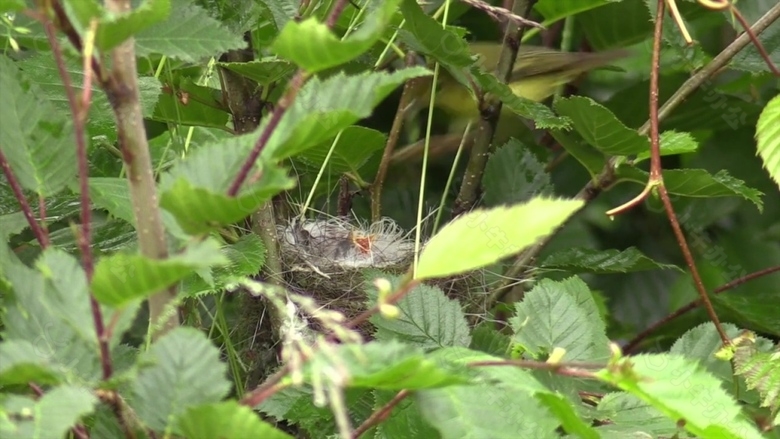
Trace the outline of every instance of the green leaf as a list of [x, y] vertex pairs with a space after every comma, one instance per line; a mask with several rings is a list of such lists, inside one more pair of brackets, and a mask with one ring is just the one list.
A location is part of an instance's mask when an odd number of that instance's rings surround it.
[[780, 96], [776, 96], [767, 105], [762, 112], [759, 118], [756, 130], [756, 137], [758, 144], [757, 149], [765, 167], [773, 180], [780, 186]]
[[[603, 437], [612, 437], [616, 438], [633, 437], [628, 435], [641, 432], [647, 434], [651, 437], [672, 436], [678, 431], [675, 421], [666, 417], [653, 406], [631, 394], [623, 392], [614, 392], [606, 395], [600, 400], [597, 409], [597, 420], [606, 421], [604, 425], [598, 428]], [[607, 436], [609, 434], [616, 436]]]
[[600, 439], [599, 435], [588, 422], [582, 419], [580, 415], [574, 408], [571, 402], [565, 396], [552, 393], [540, 393], [536, 395], [536, 399], [554, 415], [558, 418], [564, 430], [568, 433], [582, 438], [591, 439]]
[[95, 205], [105, 209], [110, 213], [118, 218], [122, 219], [133, 225], [135, 224], [135, 216], [131, 202], [128, 181], [124, 178], [96, 177], [88, 179], [91, 200]]
[[[351, 173], [358, 176], [360, 169], [376, 151], [381, 150], [386, 145], [386, 136], [379, 131], [359, 126], [350, 126], [342, 131], [327, 163], [326, 169], [329, 174], [336, 175]], [[333, 144], [333, 139], [304, 151], [295, 158], [318, 170], [322, 166]]]
[[189, 408], [176, 419], [176, 431], [189, 439], [211, 439], [219, 437], [232, 438], [250, 437], [268, 439], [284, 439], [293, 437], [261, 420], [251, 408], [239, 404], [235, 401], [226, 401], [219, 403], [203, 405]]
[[372, 2], [365, 8], [368, 13], [366, 20], [359, 29], [343, 39], [338, 38], [325, 24], [312, 17], [300, 22], [288, 21], [270, 48], [279, 56], [289, 60], [308, 72], [312, 73], [338, 66], [354, 59], [369, 49], [378, 41], [396, 10], [401, 0], [382, 0]]
[[666, 354], [649, 355], [644, 354], [623, 359], [621, 365], [614, 365], [595, 374], [604, 381], [616, 386], [650, 404], [668, 417], [684, 425], [685, 429], [698, 437], [704, 438], [743, 439], [758, 439], [762, 437], [753, 424], [742, 414], [738, 405], [723, 389], [719, 380], [702, 369], [697, 363], [679, 356]]
[[[175, 90], [170, 90], [159, 95], [150, 118], [157, 121], [174, 123], [184, 125], [214, 128], [226, 130], [230, 115], [222, 106], [218, 100], [218, 91], [214, 89], [195, 84], [191, 78], [182, 78]], [[188, 97], [186, 106], [181, 98], [185, 93]], [[167, 85], [167, 89], [173, 88]]]
[[554, 104], [555, 109], [558, 114], [568, 117], [573, 121], [574, 129], [592, 146], [607, 155], [633, 155], [649, 151], [650, 143], [648, 138], [625, 126], [610, 110], [587, 97], [574, 96], [567, 98], [557, 99]]
[[248, 180], [242, 187], [236, 197], [226, 196], [227, 192], [249, 154], [252, 147], [251, 134], [227, 139], [204, 146], [189, 154], [161, 176], [160, 188], [161, 196], [161, 206], [176, 216], [177, 221], [186, 232], [194, 234], [205, 232], [215, 227], [234, 223], [248, 216], [266, 201], [278, 193], [294, 186], [294, 182], [283, 169], [258, 161], [250, 172]]
[[[450, 346], [468, 346], [471, 340], [467, 321], [458, 301], [450, 299], [438, 288], [420, 284], [415, 287], [395, 304], [401, 312], [399, 316], [392, 319], [385, 318], [380, 315], [375, 315], [370, 318], [370, 322], [376, 327], [375, 340], [399, 340], [424, 349], [429, 349]], [[395, 292], [400, 285], [401, 277], [384, 275], [380, 272], [371, 270], [365, 274], [365, 278], [369, 296], [372, 300], [372, 306], [376, 301], [377, 293], [372, 281], [377, 278], [389, 279]]]
[[23, 10], [27, 7], [24, 0], [0, 0], [0, 13], [14, 12], [18, 12]]
[[[660, 156], [684, 154], [694, 152], [698, 149], [698, 143], [689, 132], [666, 131], [660, 134], [659, 143], [660, 141]], [[635, 164], [650, 158], [649, 148], [647, 151], [637, 154], [633, 162]]]
[[533, 197], [543, 195], [548, 196], [552, 194], [552, 186], [549, 174], [545, 172], [545, 167], [527, 147], [514, 138], [510, 138], [508, 142], [489, 156], [482, 182], [484, 189], [484, 204], [490, 207], [505, 204], [514, 204], [527, 201]]
[[248, 62], [228, 62], [218, 63], [219, 66], [246, 77], [258, 83], [257, 85], [266, 86], [283, 78], [295, 71], [295, 66], [289, 62], [275, 57], [266, 57], [259, 60]]
[[6, 275], [13, 293], [4, 297], [3, 339], [32, 343], [38, 358], [37, 364], [47, 365], [55, 373], [65, 376], [68, 381], [92, 382], [101, 379], [101, 368], [98, 356], [99, 348], [89, 301], [86, 277], [78, 261], [60, 250], [47, 249], [36, 262], [36, 271], [18, 263]]
[[[554, 437], [553, 431], [561, 424], [533, 395], [538, 392], [545, 393], [549, 392], [529, 371], [513, 367], [481, 367], [476, 370], [485, 377], [478, 384], [449, 386], [439, 389], [426, 389], [415, 393], [414, 398], [425, 420], [438, 430], [442, 438], [512, 438], [541, 438]], [[465, 364], [480, 361], [498, 361], [502, 359], [462, 348], [445, 348], [435, 352], [433, 357]]]
[[[722, 170], [714, 175], [703, 169], [671, 169], [662, 171], [665, 187], [670, 194], [704, 198], [738, 196], [753, 203], [759, 210], [763, 212], [762, 192], [747, 186], [743, 181], [733, 177], [726, 170]], [[616, 173], [618, 179], [645, 185], [649, 178], [649, 173], [633, 167], [621, 166]]]
[[513, 342], [520, 345], [536, 358], [544, 357], [556, 348], [566, 349], [562, 361], [603, 361], [609, 358], [609, 340], [606, 336], [605, 324], [599, 314], [598, 308], [586, 284], [578, 278], [573, 277], [561, 282], [557, 282], [547, 279], [542, 280], [529, 292], [524, 297], [523, 302], [515, 304], [516, 314], [509, 322], [514, 332]]
[[[323, 80], [316, 77], [308, 81], [297, 95], [291, 107], [285, 114], [266, 145], [262, 156], [271, 158], [275, 161], [293, 156], [336, 136], [338, 132], [358, 121], [371, 115], [374, 108], [389, 94], [408, 79], [430, 74], [429, 70], [419, 67], [413, 67], [395, 71], [391, 73], [379, 72], [368, 72], [352, 76], [348, 76], [340, 73]], [[268, 124], [267, 117], [256, 133], [249, 136], [257, 139]]]
[[32, 343], [26, 340], [19, 340], [4, 340], [0, 347], [0, 386], [15, 384], [26, 384], [31, 381], [40, 385], [55, 384], [63, 381], [63, 375], [55, 371], [53, 365], [49, 364], [47, 356], [41, 354], [39, 349]]
[[170, 286], [190, 274], [192, 270], [204, 268], [227, 263], [227, 259], [219, 252], [219, 245], [213, 238], [200, 242], [192, 243], [180, 253], [161, 260], [149, 258], [139, 254], [116, 254], [100, 259], [96, 265], [92, 283], [93, 296], [100, 302], [117, 308], [121, 308], [136, 300], [145, 298]]
[[619, 0], [541, 0], [535, 4], [534, 9], [544, 17], [544, 23], [552, 23], [564, 18], [608, 4], [621, 1]]
[[[416, 402], [411, 398], [407, 398], [395, 406], [387, 418], [377, 425], [375, 433], [367, 432], [373, 439], [390, 439], [408, 437], [412, 431], [416, 437], [423, 438], [438, 438], [437, 432], [434, 428], [424, 421]], [[373, 390], [374, 398], [373, 411], [377, 411], [388, 404], [397, 394], [398, 392]]]
[[762, 399], [760, 403], [761, 407], [768, 407], [773, 412], [777, 412], [780, 407], [780, 351], [772, 348], [770, 352], [759, 352], [754, 333], [747, 333], [742, 336], [737, 343], [734, 359], [735, 374], [743, 376], [749, 389], [758, 391]]
[[[509, 207], [499, 207], [486, 210], [477, 210], [464, 214], [448, 224], [427, 243], [420, 256], [416, 274], [417, 279], [443, 277], [466, 272], [480, 268], [517, 253], [536, 242], [540, 238], [552, 232], [583, 205], [582, 201], [536, 197], [526, 203]], [[463, 258], [459, 255], [470, 255]]]
[[547, 268], [560, 269], [575, 273], [589, 273], [606, 274], [625, 273], [661, 269], [675, 269], [682, 271], [679, 267], [671, 264], [663, 264], [648, 257], [634, 247], [621, 251], [615, 249], [603, 250], [598, 250], [587, 248], [572, 248], [554, 253], [546, 258], [540, 266]]
[[409, 390], [434, 388], [470, 382], [473, 374], [469, 369], [440, 360], [434, 360], [424, 355], [422, 349], [390, 340], [392, 341], [374, 341], [359, 345], [355, 344], [340, 344], [328, 352], [318, 352], [310, 360], [307, 366], [310, 376], [317, 376], [337, 365], [343, 376], [345, 386], [394, 390], [409, 389]]
[[607, 159], [602, 153], [592, 146], [587, 143], [582, 137], [575, 132], [566, 132], [557, 129], [549, 131], [555, 140], [571, 155], [586, 168], [592, 178], [596, 178], [607, 163]]
[[483, 91], [491, 93], [499, 98], [503, 103], [506, 108], [523, 117], [534, 121], [537, 128], [542, 129], [568, 129], [571, 124], [571, 120], [566, 117], [558, 117], [545, 105], [516, 95], [507, 85], [497, 79], [493, 74], [480, 71], [476, 67], [471, 70], [474, 79]]
[[190, 296], [212, 291], [219, 291], [241, 278], [259, 273], [265, 263], [266, 249], [258, 234], [248, 234], [243, 236], [234, 244], [222, 247], [221, 253], [229, 262], [227, 266], [219, 266], [212, 269], [211, 274], [212, 285], [208, 283], [204, 278], [197, 274], [193, 274], [183, 282], [182, 290], [186, 296]]
[[511, 342], [511, 338], [493, 328], [489, 322], [485, 322], [476, 326], [472, 332], [472, 339], [469, 348], [473, 350], [480, 351], [490, 355], [501, 356], [505, 356], [509, 350]]
[[162, 432], [177, 416], [185, 413], [188, 407], [218, 402], [226, 395], [230, 388], [230, 382], [226, 379], [227, 367], [220, 360], [220, 352], [203, 333], [193, 328], [179, 327], [166, 334], [154, 343], [149, 351], [145, 352], [140, 359], [141, 368], [136, 379], [132, 384], [133, 398], [128, 400], [141, 420], [149, 427]]
[[187, 62], [196, 62], [203, 58], [216, 56], [229, 50], [245, 48], [246, 43], [241, 36], [235, 34], [229, 30], [220, 22], [209, 15], [205, 10], [189, 1], [185, 0], [172, 0], [170, 13], [166, 21], [152, 25], [135, 35], [136, 49], [136, 55], [141, 57], [156, 53]]
[[0, 148], [19, 182], [25, 188], [47, 197], [56, 194], [75, 176], [77, 171], [72, 122], [67, 116], [46, 100], [40, 88], [27, 78], [9, 58], [2, 56], [0, 60], [0, 86], [4, 102], [0, 109]]
[[9, 428], [7, 424], [3, 426], [3, 439], [56, 438], [66, 437], [69, 430], [83, 417], [93, 412], [98, 402], [97, 398], [90, 389], [73, 386], [59, 386], [46, 393], [37, 401], [27, 398], [23, 398], [15, 395], [3, 402], [3, 407], [6, 419], [15, 421], [13, 426]]

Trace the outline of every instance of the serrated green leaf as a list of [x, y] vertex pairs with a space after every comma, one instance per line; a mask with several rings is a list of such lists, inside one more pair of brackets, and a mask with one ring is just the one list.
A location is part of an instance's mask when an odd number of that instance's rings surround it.
[[540, 393], [535, 396], [546, 409], [551, 413], [558, 418], [561, 423], [562, 428], [568, 433], [581, 438], [590, 439], [600, 439], [599, 435], [593, 427], [583, 420], [574, 408], [569, 400], [562, 395], [550, 393]]
[[[391, 73], [379, 72], [368, 72], [352, 76], [348, 76], [340, 73], [323, 80], [315, 77], [308, 81], [297, 95], [293, 104], [282, 118], [265, 148], [262, 157], [267, 157], [275, 161], [294, 156], [312, 147], [336, 136], [338, 132], [363, 118], [370, 116], [375, 106], [407, 79], [428, 75], [430, 71], [419, 66], [395, 71]], [[266, 119], [253, 136], [256, 140], [268, 124]]]
[[[416, 272], [416, 279], [426, 279], [447, 276], [466, 272], [480, 268], [517, 253], [553, 231], [582, 206], [582, 201], [536, 197], [529, 202], [509, 207], [499, 207], [486, 210], [476, 210], [465, 214], [448, 224], [427, 243], [420, 256]], [[470, 257], [459, 257], [466, 254]]]
[[750, 333], [740, 338], [734, 356], [735, 373], [744, 377], [749, 389], [754, 389], [758, 391], [762, 399], [760, 403], [761, 407], [767, 407], [775, 413], [780, 407], [780, 350], [772, 348], [770, 352], [760, 352], [755, 339], [755, 334]]
[[0, 58], [0, 90], [2, 90], [4, 103], [0, 108], [0, 147], [16, 178], [23, 187], [47, 197], [56, 194], [76, 175], [76, 149], [72, 146], [74, 141], [72, 121], [44, 98], [42, 91], [8, 58], [4, 56]]
[[771, 178], [780, 186], [780, 96], [776, 96], [767, 105], [762, 112], [757, 124], [756, 133], [758, 155], [761, 157], [764, 166], [767, 170]]
[[603, 361], [609, 358], [609, 340], [606, 336], [605, 323], [600, 317], [598, 308], [586, 284], [576, 276], [561, 282], [544, 279], [525, 295], [522, 302], [515, 304], [516, 315], [509, 320], [514, 333], [513, 342], [522, 346], [535, 357], [542, 357], [552, 352], [554, 348], [561, 348], [566, 351], [562, 361]]
[[485, 91], [493, 94], [501, 100], [506, 108], [523, 117], [534, 121], [537, 128], [544, 129], [568, 129], [572, 123], [569, 118], [556, 116], [548, 107], [543, 104], [516, 95], [509, 86], [498, 80], [493, 74], [480, 71], [476, 68], [472, 68], [471, 72], [476, 83]]
[[552, 194], [552, 187], [549, 174], [545, 172], [545, 167], [527, 147], [514, 138], [511, 139], [488, 157], [482, 182], [484, 190], [484, 202], [486, 206], [490, 207], [502, 204], [514, 204], [527, 201], [534, 196], [548, 196]]
[[478, 351], [497, 356], [505, 356], [509, 349], [512, 339], [508, 336], [499, 332], [490, 325], [487, 321], [476, 326], [472, 332], [472, 339], [469, 348]]
[[422, 349], [391, 340], [391, 341], [373, 341], [362, 345], [348, 344], [339, 345], [330, 352], [325, 353], [319, 352], [313, 356], [307, 366], [308, 376], [320, 374], [322, 370], [330, 370], [334, 365], [338, 365], [347, 386], [393, 390], [434, 388], [469, 382], [473, 375], [467, 368], [453, 365], [446, 362], [433, 360], [424, 355]]
[[54, 372], [62, 374], [69, 381], [93, 382], [101, 379], [101, 368], [98, 356], [99, 349], [90, 306], [85, 274], [76, 259], [60, 250], [47, 249], [36, 262], [36, 271], [18, 263], [6, 275], [13, 293], [4, 297], [3, 340], [27, 341], [35, 346], [40, 363], [49, 365]]
[[220, 22], [212, 17], [202, 8], [186, 0], [172, 0], [170, 13], [167, 20], [153, 25], [143, 30], [135, 35], [136, 49], [136, 56], [145, 56], [156, 53], [187, 62], [196, 62], [203, 58], [215, 56], [228, 50], [239, 49], [246, 47], [246, 43], [240, 35], [235, 34], [229, 30]]
[[[684, 154], [694, 152], [698, 149], [698, 143], [689, 132], [666, 131], [660, 134], [659, 143], [660, 141], [660, 156]], [[650, 158], [649, 148], [647, 151], [637, 154], [633, 162], [635, 164]]]
[[63, 375], [55, 371], [46, 356], [41, 354], [34, 344], [26, 340], [4, 340], [0, 347], [0, 386], [15, 384], [26, 384], [31, 381], [41, 385], [55, 384], [63, 381]]
[[343, 130], [338, 137], [338, 141], [334, 147], [333, 139], [304, 151], [295, 157], [307, 165], [319, 169], [322, 165], [333, 146], [331, 156], [325, 169], [330, 175], [338, 175], [346, 173], [352, 173], [359, 176], [360, 169], [376, 151], [380, 150], [386, 145], [386, 136], [379, 131], [359, 126], [350, 126]]
[[226, 379], [227, 367], [220, 359], [220, 352], [203, 333], [193, 328], [180, 327], [169, 332], [154, 343], [149, 351], [141, 355], [140, 364], [147, 366], [141, 368], [136, 379], [132, 384], [133, 397], [129, 402], [141, 420], [149, 427], [162, 432], [178, 415], [185, 413], [188, 407], [218, 402], [226, 395], [230, 388], [230, 382]]
[[575, 273], [585, 272], [603, 274], [624, 273], [660, 269], [675, 269], [682, 271], [679, 267], [671, 264], [663, 264], [648, 257], [634, 247], [621, 251], [614, 249], [604, 251], [586, 248], [572, 248], [554, 253], [549, 256], [542, 262], [541, 266], [547, 268], [560, 269]]
[[227, 259], [219, 251], [219, 245], [215, 240], [209, 239], [204, 241], [192, 243], [180, 253], [161, 260], [152, 259], [139, 254], [124, 254], [120, 253], [98, 259], [92, 282], [93, 295], [99, 302], [117, 308], [121, 308], [136, 300], [145, 298], [170, 286], [190, 274], [192, 270], [206, 268], [227, 263]]
[[113, 215], [126, 221], [131, 224], [135, 224], [135, 216], [131, 202], [129, 187], [127, 179], [121, 178], [88, 178], [91, 201], [96, 205], [105, 209]]
[[250, 172], [248, 182], [244, 184], [236, 197], [227, 197], [227, 191], [246, 160], [253, 145], [252, 139], [254, 135], [250, 134], [212, 143], [198, 149], [176, 164], [167, 172], [162, 175], [160, 184], [161, 206], [173, 214], [183, 229], [189, 233], [202, 233], [220, 225], [231, 224], [246, 217], [257, 209], [264, 202], [283, 190], [293, 188], [294, 182], [283, 169], [258, 161]]
[[[762, 213], [763, 207], [762, 192], [747, 186], [743, 181], [733, 177], [726, 170], [722, 170], [714, 175], [703, 169], [670, 169], [662, 171], [665, 187], [670, 194], [692, 197], [701, 197], [706, 198], [717, 197], [738, 196], [753, 203]], [[633, 167], [620, 166], [615, 174], [618, 179], [645, 185], [649, 178], [649, 173]]]
[[228, 265], [215, 267], [211, 272], [211, 284], [198, 274], [193, 274], [183, 282], [182, 291], [187, 296], [196, 295], [208, 291], [219, 291], [241, 278], [259, 273], [265, 263], [266, 249], [258, 234], [249, 234], [241, 237], [236, 243], [223, 247], [220, 251], [229, 261]]
[[[397, 404], [387, 418], [377, 426], [375, 433], [367, 432], [375, 439], [391, 439], [403, 437], [407, 437], [412, 434], [416, 437], [425, 438], [438, 438], [437, 431], [427, 423], [423, 419], [415, 401], [411, 398], [407, 398]], [[397, 392], [376, 390], [372, 392], [375, 395], [373, 409], [375, 411], [379, 410], [390, 402], [397, 394]]]
[[369, 49], [378, 41], [396, 10], [401, 0], [382, 0], [372, 2], [365, 6], [367, 13], [366, 21], [360, 26], [358, 30], [341, 39], [334, 35], [327, 25], [312, 17], [300, 22], [288, 21], [270, 48], [280, 57], [290, 60], [303, 69], [312, 73], [341, 65], [357, 57]]
[[686, 430], [700, 438], [747, 439], [758, 439], [762, 437], [753, 424], [745, 418], [736, 402], [723, 389], [719, 380], [704, 370], [695, 362], [676, 355], [662, 354], [653, 355], [643, 354], [621, 360], [623, 364], [605, 369], [596, 373], [597, 377], [616, 386], [650, 404], [675, 422], [681, 422]]
[[290, 435], [261, 420], [251, 408], [240, 405], [235, 401], [227, 401], [219, 403], [203, 405], [188, 408], [185, 412], [176, 419], [176, 430], [189, 439], [211, 439], [219, 437], [234, 438], [249, 438], [278, 439], [293, 438]]
[[562, 130], [555, 129], [549, 131], [555, 140], [572, 156], [586, 168], [592, 178], [596, 178], [607, 163], [607, 159], [605, 155], [589, 144], [580, 136], [575, 132], [566, 132]]
[[[159, 95], [150, 115], [151, 119], [162, 122], [167, 122], [191, 126], [214, 128], [226, 130], [230, 115], [218, 100], [218, 91], [214, 89], [195, 84], [191, 78], [182, 78], [176, 88], [174, 93], [170, 90]], [[187, 94], [186, 104], [182, 97]]]
[[629, 393], [621, 392], [614, 392], [606, 395], [599, 402], [597, 409], [597, 420], [606, 421], [605, 425], [598, 428], [600, 433], [614, 434], [618, 437], [627, 437], [631, 434], [644, 433], [652, 437], [665, 436], [671, 436], [678, 432], [675, 421], [666, 417], [650, 404]]
[[36, 402], [31, 399], [14, 396], [12, 400], [4, 401], [3, 408], [6, 414], [6, 419], [14, 421], [10, 427], [1, 423], [4, 439], [59, 438], [65, 437], [69, 430], [83, 417], [94, 411], [98, 401], [90, 389], [76, 386], [59, 386], [46, 393]]
[[[397, 318], [387, 319], [379, 315], [372, 316], [369, 321], [377, 328], [374, 337], [378, 340], [399, 340], [424, 349], [438, 348], [448, 346], [468, 346], [470, 342], [469, 328], [464, 314], [458, 301], [447, 298], [441, 289], [421, 284], [414, 288], [395, 304], [401, 312]], [[371, 299], [372, 305], [376, 302], [377, 293], [372, 281], [377, 278], [384, 278], [390, 280], [394, 291], [399, 287], [401, 276], [388, 276], [376, 271], [369, 271], [365, 276], [368, 295]]]
[[287, 61], [272, 57], [266, 57], [259, 60], [248, 62], [223, 62], [218, 64], [219, 66], [244, 76], [258, 83], [258, 85], [266, 86], [281, 79], [295, 71], [295, 66]]
[[554, 104], [556, 112], [571, 119], [575, 130], [591, 145], [603, 153], [609, 155], [633, 155], [648, 151], [650, 146], [649, 139], [634, 130], [627, 127], [609, 110], [588, 97], [574, 96], [567, 98], [557, 99]]
[[[449, 386], [439, 389], [427, 389], [416, 392], [413, 398], [425, 420], [438, 430], [442, 438], [542, 438], [553, 437], [553, 432], [561, 423], [532, 396], [538, 392], [549, 392], [529, 371], [512, 367], [479, 367], [476, 371], [485, 378], [478, 384]], [[433, 354], [432, 358], [465, 364], [482, 361], [498, 361], [502, 359], [464, 348], [457, 347], [440, 349]]]

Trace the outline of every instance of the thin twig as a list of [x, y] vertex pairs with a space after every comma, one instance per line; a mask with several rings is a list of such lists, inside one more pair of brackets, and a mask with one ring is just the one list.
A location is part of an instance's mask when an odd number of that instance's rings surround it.
[[[55, 34], [55, 29], [53, 23], [47, 19], [43, 24], [64, 88], [74, 122], [74, 132], [77, 154], [80, 196], [81, 224], [81, 229], [77, 236], [77, 240], [88, 285], [90, 286], [94, 272], [94, 261], [91, 245], [91, 204], [89, 194], [89, 168], [87, 155], [86, 134], [86, 122], [91, 102], [92, 56], [94, 45], [94, 36], [97, 26], [97, 21], [93, 20], [87, 38], [83, 46], [84, 81], [81, 99], [77, 99], [75, 90], [63, 56], [61, 48]], [[105, 336], [105, 327], [100, 306], [90, 291], [89, 299], [100, 350], [103, 379], [108, 380], [112, 374], [112, 368], [108, 340]]]
[[41, 248], [45, 249], [49, 247], [50, 243], [48, 235], [43, 229], [34, 216], [31, 208], [27, 200], [24, 195], [23, 190], [0, 147], [0, 165], [6, 177], [28, 223]]
[[[667, 316], [654, 323], [638, 334], [625, 345], [622, 350], [627, 354], [632, 352], [650, 335], [673, 320], [697, 308], [702, 302], [700, 298], [690, 302]], [[755, 272], [734, 280], [715, 289], [712, 294], [720, 294], [754, 279], [768, 275], [780, 271], [780, 266], [774, 266]]]
[[[413, 92], [415, 85], [419, 79], [413, 78], [405, 83], [399, 103], [387, 141], [374, 182], [370, 185], [371, 216], [372, 222], [378, 222], [381, 218], [381, 198], [384, 181], [400, 135], [407, 112], [414, 99]], [[411, 65], [414, 61], [414, 55], [411, 51], [407, 54], [406, 65]]]
[[525, 18], [512, 12], [506, 8], [493, 6], [480, 0], [460, 0], [463, 2], [477, 9], [484, 11], [489, 16], [495, 20], [501, 22], [510, 22], [518, 26], [531, 27], [537, 28], [541, 30], [545, 30], [545, 27], [539, 23]]
[[607, 365], [595, 363], [550, 363], [538, 361], [526, 360], [500, 360], [496, 361], [480, 361], [468, 363], [468, 367], [515, 367], [527, 369], [544, 370], [560, 375], [574, 377], [591, 379], [596, 377], [593, 370], [603, 369]]
[[[469, 157], [460, 190], [453, 207], [452, 218], [456, 217], [472, 209], [477, 200], [481, 182], [490, 149], [501, 112], [503, 102], [489, 96], [480, 103], [480, 112], [482, 116], [476, 130], [476, 138]], [[503, 46], [495, 73], [497, 77], [505, 83], [509, 82], [517, 57], [519, 46], [526, 28], [508, 24], [504, 35]], [[515, 0], [511, 13], [520, 13], [524, 16], [528, 17], [537, 0]]]
[[403, 400], [412, 393], [405, 389], [398, 392], [389, 402], [373, 413], [359, 426], [352, 432], [351, 439], [357, 439], [371, 428], [386, 420], [394, 408]]

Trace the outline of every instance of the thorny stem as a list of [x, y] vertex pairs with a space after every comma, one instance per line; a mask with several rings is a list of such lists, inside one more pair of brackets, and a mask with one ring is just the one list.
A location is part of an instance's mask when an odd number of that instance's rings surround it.
[[[412, 92], [415, 84], [418, 79], [414, 78], [409, 80], [405, 83], [399, 103], [387, 141], [380, 163], [374, 182], [370, 185], [371, 215], [372, 222], [378, 222], [381, 218], [381, 198], [384, 181], [396, 146], [401, 133], [405, 117], [414, 97]], [[405, 64], [410, 65], [414, 62], [414, 53], [408, 52]]]
[[[276, 129], [283, 116], [292, 105], [297, 94], [303, 86], [309, 76], [303, 69], [299, 69], [295, 74], [291, 80], [284, 95], [280, 98], [275, 107], [266, 126], [254, 146], [249, 156], [242, 166], [240, 170], [228, 191], [228, 196], [232, 197], [237, 195], [241, 187], [248, 177], [258, 158]], [[340, 15], [346, 6], [348, 0], [337, 0], [326, 21], [327, 28], [332, 29]]]
[[[158, 197], [140, 103], [134, 38], [130, 37], [111, 51], [113, 65], [104, 87], [116, 118], [119, 141], [128, 176], [131, 199], [135, 216], [140, 250], [143, 255], [153, 259], [165, 259], [168, 255], [165, 232], [161, 217]], [[155, 293], [149, 300], [151, 340], [155, 340], [180, 324], [178, 312], [168, 312], [168, 308], [175, 300], [176, 286]], [[120, 14], [128, 12], [131, 8], [131, 2], [127, 0], [106, 0], [105, 5], [110, 13]]]
[[[673, 320], [695, 309], [702, 303], [701, 298], [688, 303], [674, 312], [656, 322], [638, 334], [623, 347], [623, 352], [627, 354], [633, 351], [650, 335]], [[776, 272], [780, 272], [780, 266], [774, 266], [755, 272], [734, 280], [715, 289], [712, 294], [720, 294], [754, 279], [768, 275]]]
[[[74, 119], [74, 132], [77, 154], [80, 196], [81, 220], [81, 229], [77, 237], [77, 241], [82, 257], [82, 263], [87, 281], [87, 285], [91, 285], [94, 272], [94, 261], [91, 245], [91, 207], [88, 182], [89, 172], [85, 129], [89, 107], [91, 103], [92, 75], [92, 54], [94, 46], [94, 35], [98, 22], [93, 20], [87, 35], [87, 41], [83, 44], [84, 81], [81, 99], [77, 99], [71, 78], [67, 70], [61, 48], [55, 34], [54, 24], [47, 18], [43, 24], [66, 94], [70, 109]], [[100, 350], [103, 379], [108, 380], [112, 374], [112, 367], [108, 342], [100, 306], [90, 291], [89, 299]]]
[[351, 435], [351, 439], [357, 439], [371, 428], [379, 424], [387, 419], [393, 409], [403, 400], [412, 393], [405, 389], [400, 391], [386, 404], [374, 412], [359, 426], [355, 429]]
[[[476, 138], [469, 157], [460, 190], [453, 207], [452, 218], [456, 217], [472, 208], [477, 201], [479, 189], [496, 127], [501, 113], [502, 101], [489, 97], [480, 102], [480, 111], [482, 115], [476, 130]], [[503, 41], [503, 46], [498, 64], [496, 68], [496, 76], [505, 82], [509, 81], [516, 61], [520, 43], [526, 28], [525, 26], [519, 27], [514, 23], [507, 25]], [[515, 0], [512, 9], [513, 13], [527, 18], [537, 0]]]
[[[687, 80], [661, 107], [658, 112], [658, 118], [659, 122], [665, 119], [694, 92], [725, 66], [733, 57], [751, 42], [749, 34], [745, 33], [737, 38], [721, 52], [708, 64]], [[487, 302], [488, 309], [492, 308], [509, 290], [511, 279], [518, 277], [535, 258], [566, 223], [564, 223], [552, 233], [527, 250], [521, 253], [506, 273], [507, 281], [493, 292]], [[610, 158], [600, 173], [580, 190], [576, 198], [586, 201], [583, 207], [587, 205], [615, 182], [615, 174], [616, 158]], [[780, 17], [780, 2], [765, 13], [750, 29], [754, 35], [759, 35]], [[649, 119], [638, 131], [640, 135], [647, 135], [650, 127]]]
[[22, 211], [41, 248], [45, 249], [49, 247], [50, 243], [48, 235], [35, 218], [28, 202], [24, 195], [22, 188], [12, 170], [0, 147], [0, 167], [5, 175], [15, 197], [19, 203]]

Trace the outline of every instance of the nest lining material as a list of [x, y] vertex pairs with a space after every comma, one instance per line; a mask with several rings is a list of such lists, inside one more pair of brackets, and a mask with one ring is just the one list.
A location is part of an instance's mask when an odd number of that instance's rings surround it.
[[[277, 229], [280, 243], [281, 257], [287, 281], [291, 289], [313, 297], [319, 304], [341, 312], [350, 320], [366, 309], [367, 298], [362, 288], [364, 282], [363, 269], [375, 268], [391, 274], [401, 274], [407, 270], [414, 258], [414, 243], [404, 231], [389, 217], [369, 225], [350, 223], [346, 218], [294, 220], [287, 225], [279, 225]], [[460, 300], [465, 309], [475, 306], [471, 292], [485, 293], [482, 272], [476, 272], [430, 283], [443, 289], [449, 298]]]

